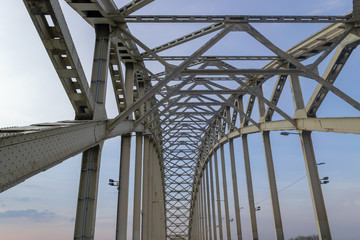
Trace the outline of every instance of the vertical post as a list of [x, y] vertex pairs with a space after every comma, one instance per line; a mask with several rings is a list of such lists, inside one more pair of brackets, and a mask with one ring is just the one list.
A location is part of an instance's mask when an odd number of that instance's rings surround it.
[[204, 219], [203, 204], [202, 187], [201, 179], [200, 178], [199, 189], [199, 209], [200, 225], [200, 233], [201, 239], [205, 239], [204, 224]]
[[290, 85], [292, 93], [293, 100], [295, 111], [295, 113], [294, 118], [298, 118], [303, 117], [301, 118], [306, 118], [306, 113], [303, 99], [299, 77], [298, 75], [290, 75]]
[[153, 207], [152, 222], [152, 227], [153, 231], [152, 234], [152, 239], [166, 239], [164, 238], [166, 237], [162, 236], [163, 230], [162, 232], [162, 227], [164, 227], [163, 222], [162, 210], [163, 208], [162, 206], [163, 202], [162, 193], [163, 191], [161, 187], [161, 172], [158, 155], [156, 151], [156, 148], [154, 146], [153, 170], [153, 199], [152, 203]]
[[[270, 195], [272, 204], [273, 214], [275, 228], [276, 240], [283, 240], [284, 238], [280, 209], [277, 189], [275, 171], [274, 169], [272, 153], [270, 139], [270, 132], [265, 130], [262, 134], [264, 147], [265, 157], [267, 169], [268, 179], [270, 191]], [[265, 109], [264, 102], [258, 98], [259, 116], [260, 114], [260, 122], [265, 121]], [[263, 96], [263, 92], [262, 87], [259, 87], [257, 91], [260, 96]]]
[[210, 170], [211, 192], [212, 212], [211, 210], [213, 221], [213, 232], [214, 240], [217, 240], [217, 235], [216, 218], [215, 206], [214, 189], [214, 182], [213, 171], [212, 162], [210, 158], [209, 164]]
[[94, 115], [93, 118], [95, 120], [102, 119], [106, 119], [105, 105], [106, 95], [107, 78], [109, 58], [110, 49], [109, 36], [109, 25], [105, 24], [95, 24], [96, 39], [95, 44], [93, 65], [92, 69], [91, 84], [90, 86], [92, 95], [93, 95], [95, 103]]
[[79, 191], [75, 225], [74, 239], [82, 239], [80, 240], [94, 239], [97, 199], [99, 172], [101, 152], [102, 147], [99, 145], [85, 151], [82, 156], [82, 160]]
[[[136, 133], [136, 146], [135, 165], [135, 169], [134, 190], [134, 194], [133, 221], [133, 234], [132, 239], [135, 240], [140, 240], [141, 224], [141, 214], [142, 216], [141, 209], [141, 199], [142, 187], [141, 180], [143, 173], [142, 175], [143, 153], [143, 138], [142, 133]], [[144, 93], [144, 84], [142, 83], [138, 85], [139, 97], [141, 97]], [[139, 114], [135, 117], [140, 117], [144, 112], [144, 108], [142, 107], [138, 113]]]
[[143, 193], [142, 202], [142, 228], [141, 235], [142, 235], [141, 239], [145, 240], [149, 239], [148, 236], [148, 225], [149, 225], [148, 221], [149, 205], [150, 201], [149, 196], [149, 187], [148, 183], [149, 179], [150, 157], [150, 141], [149, 136], [144, 136], [144, 152], [143, 173], [143, 190], [142, 195]]
[[148, 239], [152, 240], [153, 232], [153, 204], [154, 206], [153, 201], [154, 200], [153, 195], [154, 190], [153, 186], [154, 178], [154, 165], [155, 149], [153, 143], [154, 142], [150, 142], [150, 152], [149, 171], [149, 176], [148, 180], [149, 190], [149, 202], [150, 204], [148, 212], [148, 222], [147, 227], [148, 235], [147, 239]]
[[[256, 216], [256, 212], [254, 200], [253, 187], [252, 180], [250, 163], [249, 150], [247, 138], [247, 135], [242, 135], [243, 156], [244, 158], [244, 165], [246, 177], [247, 191], [249, 206], [249, 211], [251, 223], [252, 235], [253, 240], [258, 240], [258, 234]], [[239, 107], [242, 112], [244, 111], [243, 101], [243, 97], [241, 95], [238, 99]], [[240, 126], [243, 127], [243, 117], [240, 117]]]
[[204, 223], [205, 239], [209, 239], [208, 230], [207, 213], [207, 203], [208, 205], [206, 198], [206, 194], [205, 177], [205, 173], [203, 170], [202, 183], [202, 190], [203, 208], [203, 215]]
[[194, 201], [193, 218], [193, 227], [192, 232], [191, 239], [198, 239], [198, 212], [197, 214], [198, 210], [197, 203], [198, 197], [195, 197]]
[[120, 160], [119, 183], [118, 198], [117, 215], [116, 238], [116, 240], [126, 240], [127, 236], [127, 232], [128, 204], [129, 182], [130, 159], [131, 141], [131, 134], [121, 136], [121, 153]]
[[200, 238], [199, 235], [200, 237], [199, 232], [199, 210], [198, 203], [199, 197], [196, 197], [195, 208], [196, 217], [194, 221], [195, 221], [196, 225], [195, 226], [195, 235], [193, 239], [198, 239]]
[[142, 133], [136, 133], [136, 145], [135, 166], [135, 170], [134, 191], [134, 197], [133, 218], [133, 237], [132, 239], [136, 240], [140, 240], [140, 219], [141, 197], [141, 184], [142, 156], [142, 150], [143, 144]]
[[194, 239], [201, 239], [201, 221], [200, 223], [201, 219], [200, 204], [200, 195], [198, 190], [197, 195], [196, 207], [197, 211], [197, 238]]
[[221, 160], [222, 172], [222, 176], [223, 190], [224, 196], [225, 214], [225, 219], [226, 225], [227, 239], [231, 239], [230, 219], [229, 213], [228, 196], [227, 187], [226, 172], [225, 161], [224, 150], [224, 146], [222, 145], [220, 145]]
[[[126, 240], [127, 236], [128, 201], [129, 195], [129, 180], [130, 162], [131, 140], [131, 135], [127, 134], [122, 136], [121, 145], [121, 154], [120, 163], [119, 180], [118, 203], [117, 217], [116, 240]], [[125, 81], [126, 101], [128, 105], [132, 104], [133, 100], [134, 71], [134, 67], [133, 63], [126, 63]], [[130, 115], [128, 119], [132, 119], [132, 115]]]
[[240, 216], [240, 208], [239, 203], [238, 188], [237, 181], [236, 166], [235, 161], [234, 146], [233, 139], [230, 139], [229, 142], [230, 157], [231, 165], [232, 178], [233, 186], [234, 201], [235, 209], [236, 225], [237, 235], [237, 239], [242, 239], [241, 221]]
[[[313, 204], [317, 227], [320, 239], [325, 240], [331, 240], [331, 235], [324, 201], [321, 186], [320, 180], [317, 167], [316, 160], [311, 137], [311, 131], [304, 131], [300, 133], [300, 138], [302, 146], [305, 163], [311, 195]], [[291, 79], [290, 84], [292, 92], [295, 110], [295, 117], [306, 117], [305, 108], [300, 84], [299, 79], [297, 75], [291, 75]], [[301, 113], [302, 115], [296, 114]], [[356, 2], [359, 4], [359, 1]]]
[[256, 213], [254, 199], [253, 189], [251, 171], [250, 162], [249, 151], [248, 146], [247, 135], [242, 135], [243, 152], [244, 158], [244, 165], [245, 169], [247, 186], [248, 198], [250, 214], [251, 225], [252, 233], [253, 240], [258, 240], [258, 234], [256, 217]]
[[220, 196], [220, 187], [219, 178], [218, 163], [217, 154], [217, 150], [214, 150], [214, 159], [215, 171], [216, 189], [216, 197], [218, 214], [219, 236], [220, 240], [223, 240], [223, 236], [222, 221], [221, 207]]
[[326, 211], [326, 209], [323, 197], [320, 180], [317, 167], [311, 136], [311, 132], [307, 131], [303, 131], [300, 135], [304, 157], [307, 174], [313, 205], [319, 236], [320, 240], [330, 240], [332, 239]]
[[213, 225], [211, 221], [211, 206], [210, 197], [209, 180], [209, 171], [208, 167], [210, 166], [207, 166], [205, 170], [206, 170], [205, 175], [206, 173], [206, 184], [207, 202], [207, 210], [208, 216], [209, 234], [209, 239], [211, 240], [213, 239], [212, 235], [213, 237], [212, 231]]
[[353, 0], [353, 19], [355, 20], [359, 20], [360, 18], [360, 1], [358, 0]]
[[[77, 208], [74, 233], [74, 239], [93, 239], [95, 230], [96, 209], [99, 177], [99, 172], [101, 157], [102, 143], [83, 152], [82, 160]], [[94, 60], [92, 69], [91, 88], [92, 95], [94, 96], [95, 106], [93, 119], [106, 119], [105, 104], [107, 73], [109, 57], [109, 26], [98, 24], [95, 26], [96, 38], [94, 52]]]
[[284, 238], [280, 209], [276, 181], [275, 172], [273, 162], [271, 147], [270, 140], [269, 131], [265, 131], [262, 133], [264, 146], [265, 155], [267, 170], [271, 199], [273, 211], [273, 215], [275, 227], [276, 239], [279, 240], [283, 240]]

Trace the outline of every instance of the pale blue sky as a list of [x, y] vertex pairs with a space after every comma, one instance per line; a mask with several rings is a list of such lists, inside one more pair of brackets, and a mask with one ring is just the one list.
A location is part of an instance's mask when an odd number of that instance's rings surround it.
[[[28, 125], [34, 123], [74, 119], [74, 112], [24, 6], [22, 1], [9, 1], [6, 7], [0, 8], [0, 51], [2, 56], [0, 60], [1, 81], [0, 96], [0, 127]], [[75, 156], [59, 165], [36, 176], [15, 187], [0, 194], [0, 238], [9, 240], [28, 239], [72, 239], [80, 168], [80, 156]], [[360, 234], [360, 179], [359, 172], [360, 140], [358, 135], [313, 133], [313, 138], [317, 161], [327, 163], [319, 167], [320, 176], [330, 176], [330, 183], [323, 187], [333, 239], [343, 239], [356, 240]], [[268, 1], [261, 0], [247, 1], [184, 0], [180, 2], [172, 0], [157, 0], [135, 14], [254, 14], [281, 15], [330, 14], [343, 15], [351, 10], [352, 1], [331, 0], [293, 1], [286, 0]], [[97, 239], [114, 239], [117, 195], [116, 189], [107, 186], [107, 180], [118, 176], [120, 138], [114, 138], [105, 143], [102, 157], [96, 232]], [[279, 194], [281, 206], [285, 237], [289, 238], [302, 234], [314, 234], [316, 229], [307, 182], [305, 178]], [[262, 210], [257, 213], [260, 239], [274, 239], [272, 214], [269, 197], [262, 142], [259, 134], [249, 135], [250, 150], [254, 185], [255, 201], [260, 203]], [[281, 136], [275, 131], [271, 136], [279, 191], [306, 174], [299, 138], [295, 135]], [[64, 1], [60, 1], [88, 80], [90, 79], [94, 37], [93, 29], [72, 10]], [[324, 26], [320, 24], [281, 25], [277, 24], [259, 24], [254, 26], [284, 51]], [[181, 25], [130, 24], [130, 28], [133, 34], [149, 46], [153, 47], [204, 26], [203, 24]], [[231, 33], [205, 54], [264, 54], [265, 49], [243, 33]], [[335, 85], [359, 101], [360, 81], [356, 81], [359, 71], [360, 54], [358, 48], [353, 53]], [[240, 196], [240, 205], [244, 207], [241, 215], [244, 235], [244, 239], [250, 239], [250, 234], [245, 181], [240, 140], [235, 140]], [[317, 115], [323, 117], [350, 116], [359, 116], [359, 113], [330, 93]], [[190, 54], [212, 35], [194, 41], [162, 54]], [[293, 108], [288, 84], [278, 105], [291, 113]], [[112, 117], [116, 115], [116, 108], [110, 83], [107, 104], [108, 116]], [[316, 85], [308, 79], [301, 79], [303, 89], [306, 102]], [[265, 96], [269, 95], [272, 88], [272, 79], [264, 86]], [[154, 72], [162, 70], [155, 63], [152, 67]], [[129, 1], [114, 1], [119, 5]], [[232, 182], [228, 178], [229, 190]]]

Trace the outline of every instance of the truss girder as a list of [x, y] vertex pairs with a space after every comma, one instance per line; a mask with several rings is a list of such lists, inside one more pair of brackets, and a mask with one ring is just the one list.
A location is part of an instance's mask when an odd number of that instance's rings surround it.
[[24, 0], [25, 5], [48, 54], [64, 88], [75, 111], [76, 119], [83, 120], [87, 120], [92, 119], [94, 108], [94, 101], [84, 72], [78, 56], [63, 14], [58, 1], [41, 1]]
[[137, 15], [125, 17], [125, 22], [152, 23], [206, 23], [219, 22], [242, 23], [339, 23], [343, 23], [351, 20], [352, 15], [340, 16], [281, 16], [247, 15], [197, 15], [199, 16], [190, 15]]
[[[202, 198], [201, 208], [206, 209], [204, 189], [200, 184], [207, 163], [216, 149], [223, 149], [224, 144], [235, 138], [252, 133], [286, 130], [308, 131], [307, 143], [312, 142], [309, 138], [311, 131], [350, 133], [360, 134], [360, 118], [316, 118], [317, 111], [330, 91], [360, 111], [360, 106], [358, 102], [333, 85], [353, 51], [360, 42], [358, 27], [360, 4], [354, 0], [354, 12], [343, 16], [208, 15], [130, 15], [155, 0], [134, 0], [119, 8], [110, 0], [66, 0], [70, 6], [94, 28], [100, 24], [109, 25], [111, 42], [109, 65], [119, 116], [102, 121], [67, 121], [4, 129], [0, 129], [0, 192], [5, 190], [28, 178], [112, 137], [136, 131], [140, 132], [151, 131], [153, 141], [159, 154], [166, 222], [166, 239], [186, 239], [190, 237], [197, 198]], [[60, 7], [57, 1], [24, 0], [26, 6], [48, 54], [74, 108], [77, 120], [91, 120], [94, 110], [94, 101]], [[255, 29], [252, 23], [261, 24], [327, 23], [331, 24], [285, 52]], [[129, 23], [183, 23], [193, 23], [212, 24], [155, 47], [150, 47], [130, 32]], [[207, 56], [203, 54], [229, 33], [236, 31], [247, 33], [255, 41], [273, 52], [275, 56]], [[212, 33], [213, 37], [189, 56], [162, 56], [157, 54]], [[288, 77], [295, 105], [295, 113], [293, 117], [277, 106]], [[304, 106], [299, 80], [300, 75], [319, 83], [305, 107]], [[228, 62], [262, 61], [265, 65], [261, 68], [239, 68]], [[126, 81], [123, 77], [122, 65], [133, 74], [134, 80], [129, 93], [125, 88]], [[264, 98], [263, 84], [277, 75], [270, 98]], [[147, 61], [157, 61], [165, 70], [154, 75], [147, 67]], [[336, 49], [327, 68], [321, 77], [318, 72], [318, 65], [332, 53]], [[256, 99], [259, 105], [259, 120], [255, 120], [252, 115]], [[275, 121], [271, 119], [276, 111], [282, 119]], [[136, 121], [125, 120], [135, 112]], [[303, 61], [316, 58], [310, 65], [304, 65]], [[179, 65], [173, 65], [168, 62], [181, 61]], [[242, 105], [248, 95], [247, 108]], [[146, 51], [140, 54], [138, 47]], [[125, 99], [133, 95], [131, 101]]]
[[15, 127], [0, 129], [0, 164], [1, 168], [0, 177], [1, 182], [0, 191], [1, 192], [15, 185], [40, 172], [52, 167], [73, 156], [86, 150], [93, 146], [98, 144], [107, 139], [113, 137], [131, 132], [133, 127], [133, 121], [125, 121], [120, 125], [123, 125], [110, 135], [106, 131], [106, 121], [64, 121], [66, 122], [48, 123], [40, 124], [23, 127]]

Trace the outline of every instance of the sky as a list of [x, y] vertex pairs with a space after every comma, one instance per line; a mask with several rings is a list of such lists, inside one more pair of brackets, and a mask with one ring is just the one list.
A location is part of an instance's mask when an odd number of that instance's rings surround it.
[[[9, 1], [6, 7], [0, 9], [0, 50], [1, 54], [0, 63], [1, 78], [0, 99], [0, 127], [21, 126], [37, 123], [74, 119], [74, 112], [70, 103], [34, 27], [22, 1]], [[14, 240], [27, 239], [71, 239], [73, 235], [81, 157], [78, 155], [53, 168], [39, 174], [0, 194], [0, 239]], [[355, 240], [360, 234], [360, 177], [359, 172], [360, 140], [358, 135], [326, 133], [312, 133], [317, 161], [327, 163], [319, 167], [320, 177], [329, 176], [330, 183], [322, 186], [333, 238]], [[286, 239], [300, 235], [316, 234], [316, 228], [307, 179], [302, 177], [306, 174], [299, 138], [295, 135], [283, 136], [274, 131], [271, 135], [273, 152], [284, 230]], [[343, 15], [351, 10], [352, 1], [331, 0], [327, 1], [314, 0], [294, 1], [285, 0], [265, 1], [256, 0], [251, 1], [182, 0], [181, 4], [173, 0], [157, 0], [135, 14], [191, 14], [298, 15]], [[116, 179], [118, 175], [120, 138], [113, 138], [104, 144], [101, 166], [95, 239], [114, 239], [117, 196], [116, 189], [107, 185], [109, 177]], [[249, 138], [255, 201], [262, 211], [257, 212], [259, 235], [261, 239], [275, 239], [262, 142], [260, 134], [252, 134]], [[66, 19], [86, 75], [90, 79], [94, 39], [94, 30], [64, 2], [60, 1]], [[204, 24], [177, 25], [129, 24], [131, 32], [149, 46], [153, 47], [200, 28]], [[285, 50], [325, 26], [321, 24], [306, 25], [253, 24], [259, 31]], [[269, 51], [242, 33], [231, 33], [205, 54], [245, 55], [269, 54]], [[355, 99], [360, 100], [358, 92], [360, 82], [356, 81], [360, 56], [358, 48], [353, 53], [335, 85]], [[245, 179], [240, 139], [235, 139], [238, 179], [242, 224], [244, 239], [250, 239], [250, 223], [248, 213]], [[330, 93], [317, 114], [321, 117], [359, 116], [359, 113]], [[164, 54], [190, 54], [216, 33], [164, 52]], [[113, 117], [117, 115], [111, 84], [108, 84], [107, 106], [108, 116]], [[316, 84], [308, 79], [301, 79], [305, 102], [309, 98]], [[287, 107], [291, 97], [290, 89], [287, 83], [279, 105], [291, 113], [291, 108]], [[271, 85], [274, 80], [270, 80], [264, 87], [265, 97], [271, 93]], [[150, 65], [154, 72], [162, 71], [157, 63]], [[230, 171], [229, 157], [226, 153], [226, 169]], [[120, 6], [129, 1], [114, 1]], [[228, 189], [232, 188], [231, 180], [228, 175]], [[320, 65], [320, 71], [324, 70], [325, 65]], [[228, 198], [232, 199], [231, 189]], [[131, 220], [132, 211], [128, 211]]]

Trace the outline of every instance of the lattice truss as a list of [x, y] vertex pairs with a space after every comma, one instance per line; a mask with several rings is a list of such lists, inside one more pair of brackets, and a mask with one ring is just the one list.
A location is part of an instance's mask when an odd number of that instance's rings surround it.
[[[25, 169], [17, 178], [2, 172], [2, 191], [47, 168], [59, 163], [63, 159], [109, 138], [130, 132], [135, 129], [149, 130], [160, 154], [165, 197], [167, 239], [189, 239], [194, 205], [203, 169], [208, 158], [219, 145], [235, 137], [250, 133], [275, 130], [288, 130], [327, 131], [359, 133], [360, 118], [316, 118], [316, 113], [330, 91], [359, 111], [360, 106], [357, 101], [333, 85], [352, 52], [359, 45], [360, 35], [357, 27], [358, 11], [342, 16], [232, 16], [222, 15], [214, 16], [132, 15], [135, 11], [150, 4], [153, 0], [135, 0], [119, 9], [111, 0], [66, 0], [91, 26], [110, 24], [110, 58], [108, 67], [116, 98], [119, 114], [115, 119], [93, 119], [96, 108], [94, 97], [91, 92], [59, 5], [57, 1], [25, 0], [25, 4], [76, 113], [75, 121], [0, 130], [3, 138], [22, 135], [38, 137], [40, 142], [41, 136], [48, 133], [54, 135], [60, 131], [69, 133], [61, 140], [65, 142], [75, 133], [86, 135], [89, 141], [83, 142], [80, 138], [78, 145], [67, 146], [72, 152], [64, 155], [60, 153], [45, 155], [37, 169]], [[261, 33], [257, 26], [268, 23], [289, 24], [301, 24], [325, 23], [329, 25], [285, 51]], [[161, 23], [167, 23], [189, 25], [200, 22], [203, 27], [158, 46], [151, 46], [141, 40], [142, 36], [133, 36], [131, 25], [157, 23], [160, 27], [153, 31], [161, 31]], [[253, 55], [209, 55], [205, 54], [225, 38], [239, 33], [244, 34], [271, 54], [265, 55], [255, 50]], [[289, 81], [295, 109], [277, 106], [285, 85]], [[303, 99], [300, 82], [304, 80], [317, 82], [317, 86], [306, 104]], [[202, 42], [190, 55], [175, 54], [186, 44], [192, 41]], [[125, 76], [133, 67], [134, 87], [126, 90], [123, 69], [125, 65]], [[325, 71], [320, 72], [319, 65], [330, 58]], [[271, 82], [270, 95], [262, 87]], [[132, 95], [134, 99], [127, 103], [127, 95]], [[51, 17], [53, 25], [49, 24], [46, 15]], [[241, 47], [238, 41], [234, 49]], [[96, 136], [87, 134], [96, 131]]]

